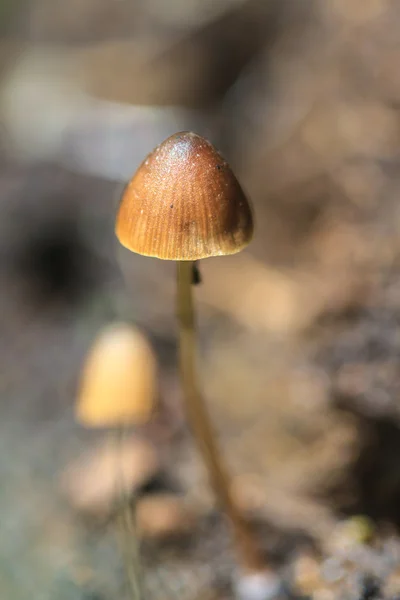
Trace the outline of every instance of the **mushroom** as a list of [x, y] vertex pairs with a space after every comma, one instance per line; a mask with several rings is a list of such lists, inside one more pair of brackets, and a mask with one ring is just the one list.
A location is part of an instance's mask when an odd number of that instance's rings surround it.
[[250, 573], [265, 569], [265, 564], [257, 544], [230, 492], [230, 483], [204, 401], [199, 390], [195, 364], [196, 356], [195, 318], [192, 291], [197, 260], [240, 252], [251, 240], [253, 233], [252, 213], [247, 198], [227, 162], [207, 140], [191, 132], [181, 132], [170, 137], [149, 154], [126, 187], [120, 204], [116, 221], [116, 234], [121, 244], [131, 251], [143, 255], [177, 262], [177, 292], [180, 348], [180, 369], [188, 417], [208, 471], [217, 499], [231, 521], [243, 569]]
[[153, 351], [146, 338], [137, 328], [125, 323], [117, 323], [108, 326], [100, 333], [88, 355], [82, 374], [79, 394], [75, 412], [77, 420], [83, 425], [89, 427], [125, 427], [131, 425], [141, 425], [148, 421], [153, 410], [156, 391], [156, 361]]
[[[132, 425], [141, 425], [148, 420], [153, 409], [156, 390], [156, 361], [153, 351], [144, 335], [136, 328], [124, 323], [117, 323], [109, 326], [100, 334], [89, 353], [83, 370], [75, 414], [77, 420], [86, 427], [95, 428], [112, 427], [116, 432], [116, 447], [121, 450], [127, 428]], [[135, 532], [134, 515], [129, 503], [124, 482], [124, 468], [117, 462], [119, 484], [116, 490], [122, 501], [122, 511], [121, 534], [126, 568], [132, 596], [136, 600], [142, 599], [137, 537]]]

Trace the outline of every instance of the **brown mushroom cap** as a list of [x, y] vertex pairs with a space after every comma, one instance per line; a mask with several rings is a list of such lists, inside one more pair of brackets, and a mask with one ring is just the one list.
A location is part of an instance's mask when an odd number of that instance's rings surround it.
[[228, 164], [208, 141], [194, 133], [182, 132], [173, 135], [156, 148], [142, 163], [126, 188], [121, 201], [116, 223], [116, 234], [122, 245], [136, 253], [168, 260], [196, 260], [214, 256], [238, 253], [250, 242], [253, 232], [253, 224], [251, 210], [246, 197]]

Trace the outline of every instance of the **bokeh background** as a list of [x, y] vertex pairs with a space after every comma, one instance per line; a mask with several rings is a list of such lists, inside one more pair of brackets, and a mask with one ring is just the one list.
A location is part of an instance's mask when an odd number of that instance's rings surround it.
[[[400, 520], [399, 417], [400, 338], [399, 211], [400, 3], [395, 0], [0, 0], [0, 331], [0, 597], [5, 600], [106, 600], [126, 597], [122, 564], [105, 498], [96, 496], [99, 481], [107, 478], [103, 432], [88, 432], [75, 423], [73, 411], [81, 367], [93, 340], [106, 323], [123, 320], [136, 324], [148, 335], [159, 362], [160, 410], [149, 425], [134, 433], [126, 452], [132, 462], [144, 446], [158, 457], [136, 487], [141, 498], [176, 501], [185, 520], [171, 525], [173, 536], [149, 533], [142, 546], [149, 598], [230, 598], [234, 559], [225, 525], [218, 512], [184, 418], [176, 367], [175, 280], [174, 265], [134, 255], [119, 247], [112, 230], [122, 187], [148, 152], [172, 132], [190, 129], [208, 137], [227, 157], [255, 207], [256, 236], [249, 249], [237, 256], [206, 260], [202, 266], [203, 283], [198, 287], [200, 366], [207, 400], [232, 472], [236, 498], [256, 524], [257, 535], [296, 597], [320, 599], [400, 598], [400, 544], [396, 528]], [[84, 487], [91, 501], [81, 510], [79, 493]]]

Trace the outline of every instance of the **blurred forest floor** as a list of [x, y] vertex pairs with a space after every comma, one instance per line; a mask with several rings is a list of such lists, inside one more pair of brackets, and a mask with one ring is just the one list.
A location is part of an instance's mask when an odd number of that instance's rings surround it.
[[[82, 360], [97, 332], [110, 320], [131, 320], [148, 332], [160, 361], [161, 413], [138, 436], [153, 445], [163, 458], [159, 471], [141, 493], [179, 492], [198, 515], [189, 540], [164, 544], [152, 540], [142, 548], [153, 598], [204, 598], [205, 586], [215, 598], [229, 597], [232, 551], [182, 415], [175, 360], [174, 265], [135, 256], [119, 248], [112, 231], [115, 211], [122, 186], [151, 147], [178, 129], [193, 129], [209, 137], [227, 156], [254, 205], [257, 233], [250, 248], [238, 256], [203, 261], [203, 282], [196, 292], [199, 302], [200, 362], [206, 396], [232, 471], [239, 501], [256, 522], [260, 538], [286, 579], [293, 582], [297, 596], [318, 599], [400, 598], [398, 524], [400, 520], [399, 421], [400, 330], [399, 217], [400, 4], [395, 0], [272, 1], [240, 0], [161, 2], [22, 0], [13, 6], [3, 5], [3, 37], [0, 43], [2, 154], [0, 169], [0, 356], [1, 364], [0, 481], [0, 593], [5, 599], [86, 600], [124, 598], [121, 563], [111, 525], [89, 523], [70, 506], [60, 483], [65, 468], [102, 441], [104, 435], [81, 431], [73, 420], [73, 406]], [[361, 514], [359, 521], [342, 521]]]

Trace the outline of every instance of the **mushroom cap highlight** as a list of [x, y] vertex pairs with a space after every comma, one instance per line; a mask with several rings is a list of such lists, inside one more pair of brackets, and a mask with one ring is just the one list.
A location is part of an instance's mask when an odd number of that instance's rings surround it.
[[192, 261], [214, 256], [234, 254], [243, 249], [251, 240], [253, 233], [252, 213], [247, 198], [227, 162], [207, 140], [192, 132], [182, 132], [171, 136], [150, 153], [140, 166], [126, 188], [122, 197], [116, 221], [116, 235], [123, 246], [136, 253], [167, 260], [185, 260]]
[[76, 419], [85, 427], [112, 427], [126, 425], [140, 425], [148, 421], [154, 407], [156, 392], [156, 361], [153, 351], [144, 335], [136, 328], [124, 323], [119, 323], [106, 327], [97, 338], [89, 352], [83, 369], [75, 412]]

